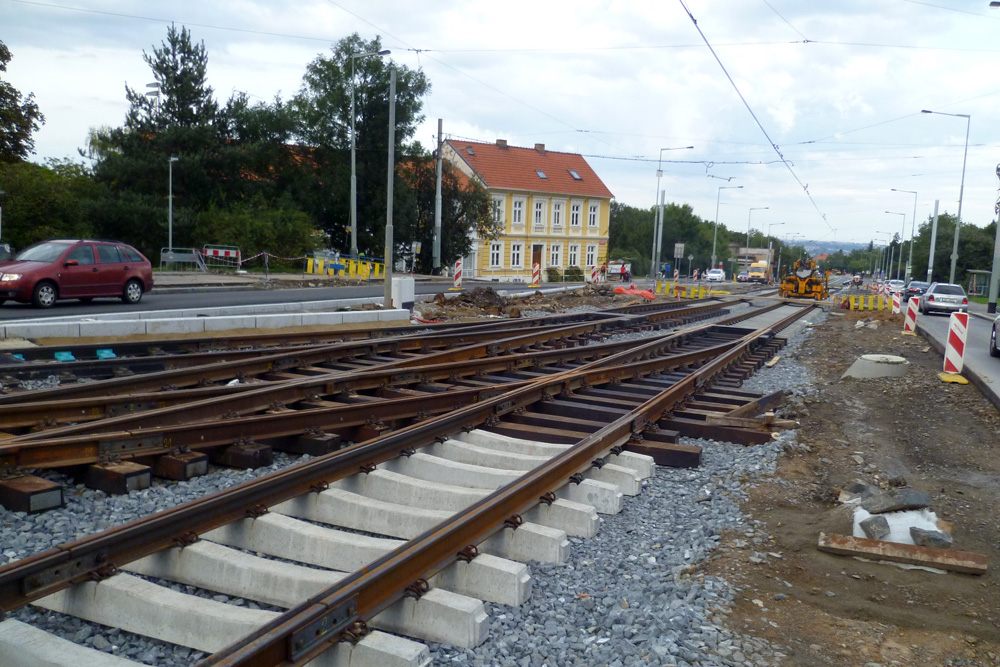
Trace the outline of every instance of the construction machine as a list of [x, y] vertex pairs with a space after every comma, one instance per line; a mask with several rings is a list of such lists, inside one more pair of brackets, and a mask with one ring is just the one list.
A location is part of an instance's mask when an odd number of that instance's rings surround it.
[[795, 262], [790, 269], [783, 277], [780, 286], [781, 296], [785, 298], [812, 298], [818, 301], [825, 299], [829, 296], [828, 284], [830, 271], [822, 272], [812, 259], [800, 259]]

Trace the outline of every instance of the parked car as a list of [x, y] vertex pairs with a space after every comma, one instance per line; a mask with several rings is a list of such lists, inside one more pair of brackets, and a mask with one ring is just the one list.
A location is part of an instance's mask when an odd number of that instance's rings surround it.
[[991, 335], [988, 347], [990, 355], [993, 357], [1000, 357], [1000, 347], [998, 347], [998, 330], [1000, 330], [1000, 314], [994, 320], [992, 326]]
[[736, 278], [737, 282], [749, 282], [749, 273], [746, 271], [741, 271]]
[[902, 294], [905, 287], [905, 282], [902, 280], [894, 280], [888, 280], [887, 293], [890, 295], [894, 293], [898, 293]]
[[921, 294], [925, 293], [930, 284], [924, 281], [917, 281], [911, 280], [902, 293], [902, 298], [905, 303], [911, 298], [915, 296], [919, 297]]
[[51, 307], [57, 300], [74, 298], [87, 303], [96, 297], [118, 297], [128, 304], [139, 303], [144, 292], [151, 290], [154, 284], [151, 262], [134, 248], [121, 242], [88, 240], [50, 240], [33, 245], [20, 253], [14, 259], [0, 263], [0, 304], [7, 300], [33, 304], [41, 308]]
[[935, 282], [930, 284], [925, 293], [919, 297], [918, 308], [919, 312], [929, 314], [936, 312], [946, 312], [965, 311], [968, 306], [968, 300], [963, 288], [957, 284], [941, 283]]
[[710, 269], [706, 274], [706, 280], [709, 282], [725, 282], [725, 274], [724, 270], [720, 269]]

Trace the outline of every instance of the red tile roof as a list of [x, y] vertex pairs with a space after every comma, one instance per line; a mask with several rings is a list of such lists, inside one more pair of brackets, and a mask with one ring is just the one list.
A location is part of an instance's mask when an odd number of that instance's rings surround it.
[[[546, 150], [541, 143], [534, 148], [507, 146], [505, 141], [489, 143], [449, 140], [447, 142], [455, 151], [482, 179], [489, 188], [613, 198], [612, 194], [581, 155]], [[582, 178], [578, 181], [569, 173], [572, 169]], [[541, 178], [535, 171], [540, 170], [547, 178]]]

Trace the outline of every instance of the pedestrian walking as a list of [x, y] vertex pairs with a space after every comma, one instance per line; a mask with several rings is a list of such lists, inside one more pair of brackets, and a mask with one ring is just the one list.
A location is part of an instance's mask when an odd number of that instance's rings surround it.
[[621, 265], [620, 278], [622, 283], [628, 282], [627, 281], [627, 271], [626, 266], [624, 263]]

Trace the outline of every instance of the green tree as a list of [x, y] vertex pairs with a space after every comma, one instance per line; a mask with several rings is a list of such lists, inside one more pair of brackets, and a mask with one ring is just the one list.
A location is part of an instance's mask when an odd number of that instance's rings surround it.
[[[34, 100], [34, 94], [30, 93], [24, 97], [15, 87], [0, 78], [0, 162], [13, 162], [27, 159], [28, 155], [34, 153], [34, 142], [33, 133], [39, 130], [45, 119]], [[6, 72], [8, 63], [12, 60], [12, 54], [6, 45], [0, 40], [0, 72]]]
[[[303, 204], [323, 229], [344, 249], [349, 245], [351, 95], [354, 90], [357, 166], [358, 250], [370, 255], [381, 256], [384, 245], [384, 230], [388, 141], [388, 93], [391, 63], [387, 59], [372, 57], [354, 58], [352, 79], [352, 54], [379, 52], [382, 48], [379, 38], [364, 42], [356, 32], [334, 44], [329, 54], [319, 56], [308, 65], [300, 91], [292, 103], [299, 119], [298, 138], [300, 145], [310, 148], [317, 171], [317, 184]], [[410, 142], [422, 119], [422, 98], [430, 91], [430, 83], [422, 72], [395, 65], [397, 74], [395, 109], [395, 150], [397, 158], [423, 154], [419, 144]], [[394, 180], [394, 208], [406, 212], [408, 192]]]
[[100, 200], [100, 189], [91, 178], [85, 167], [66, 161], [51, 160], [46, 166], [25, 162], [0, 162], [0, 180], [6, 193], [3, 203], [3, 221], [2, 238], [16, 249], [21, 250], [34, 243], [53, 237], [86, 237], [92, 234], [90, 222], [96, 201]]

